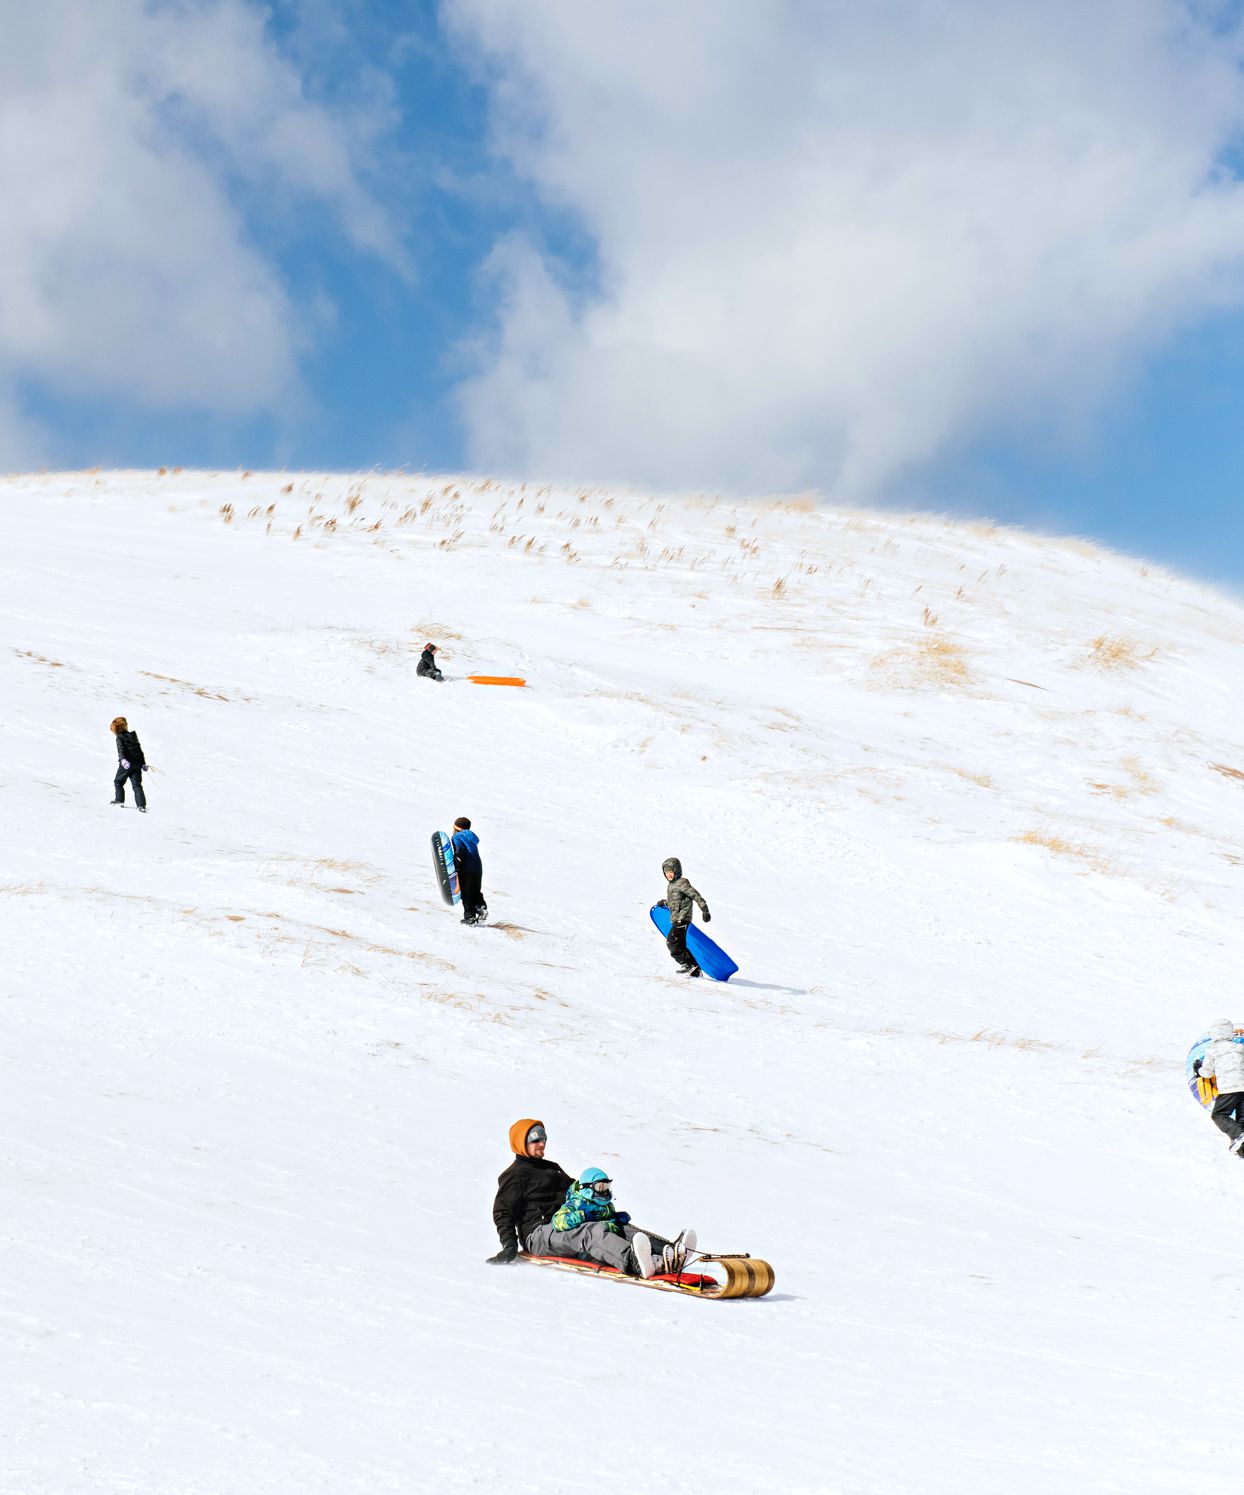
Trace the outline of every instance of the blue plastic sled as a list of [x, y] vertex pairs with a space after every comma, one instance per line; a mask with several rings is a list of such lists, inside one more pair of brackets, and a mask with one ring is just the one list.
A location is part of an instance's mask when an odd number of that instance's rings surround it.
[[[688, 929], [687, 946], [689, 952], [704, 973], [715, 980], [725, 982], [740, 969], [736, 963], [693, 923]], [[652, 921], [663, 937], [667, 937], [670, 930], [670, 917], [667, 909], [654, 905], [649, 912]]]

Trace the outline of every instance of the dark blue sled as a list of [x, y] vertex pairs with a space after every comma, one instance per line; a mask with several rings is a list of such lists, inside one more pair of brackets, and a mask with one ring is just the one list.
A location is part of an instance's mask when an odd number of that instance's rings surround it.
[[[725, 982], [740, 968], [721, 948], [693, 923], [688, 929], [687, 946], [689, 952], [705, 974], [715, 980]], [[654, 905], [649, 911], [652, 921], [664, 938], [668, 936], [670, 929], [670, 917], [667, 909]]]
[[460, 901], [459, 881], [453, 855], [451, 839], [443, 832], [437, 831], [431, 837], [434, 867], [443, 901], [450, 906]]

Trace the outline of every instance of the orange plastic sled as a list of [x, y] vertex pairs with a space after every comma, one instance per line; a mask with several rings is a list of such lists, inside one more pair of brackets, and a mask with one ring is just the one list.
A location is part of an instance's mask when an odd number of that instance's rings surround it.
[[526, 686], [526, 679], [518, 677], [504, 677], [481, 675], [471, 675], [466, 678], [476, 684], [522, 687]]

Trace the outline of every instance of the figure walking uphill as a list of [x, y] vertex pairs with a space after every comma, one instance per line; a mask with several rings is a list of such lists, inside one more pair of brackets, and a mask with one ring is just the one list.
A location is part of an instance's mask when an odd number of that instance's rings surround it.
[[482, 861], [478, 853], [479, 838], [471, 829], [471, 820], [460, 816], [453, 824], [452, 849], [463, 910], [462, 922], [469, 925], [484, 924], [488, 917], [488, 908], [482, 894]]
[[517, 1259], [521, 1248], [530, 1255], [596, 1262], [631, 1276], [650, 1278], [660, 1273], [681, 1272], [688, 1254], [696, 1249], [695, 1231], [685, 1230], [672, 1242], [633, 1227], [629, 1215], [613, 1208], [611, 1181], [599, 1167], [585, 1169], [576, 1182], [544, 1155], [548, 1137], [543, 1122], [525, 1117], [511, 1127], [508, 1140], [515, 1159], [500, 1176], [492, 1213], [502, 1249], [488, 1261], [505, 1265]]
[[140, 812], [146, 812], [146, 798], [142, 782], [142, 774], [147, 768], [144, 753], [136, 732], [130, 729], [124, 717], [117, 717], [110, 723], [117, 745], [118, 766], [114, 781], [114, 792], [113, 805], [123, 806], [125, 802], [125, 785], [127, 780], [132, 784], [136, 806]]
[[1211, 1110], [1212, 1121], [1228, 1136], [1230, 1151], [1244, 1157], [1244, 1045], [1234, 1041], [1235, 1028], [1231, 1020], [1216, 1021], [1209, 1029], [1210, 1047], [1195, 1067], [1202, 1079], [1215, 1079], [1218, 1091]]
[[417, 676], [429, 678], [435, 681], [443, 681], [444, 677], [437, 665], [435, 659], [437, 648], [432, 642], [426, 643], [417, 667]]
[[681, 973], [691, 977], [700, 977], [701, 969], [687, 949], [687, 937], [693, 915], [693, 903], [698, 904], [705, 923], [712, 921], [708, 905], [702, 896], [682, 874], [682, 867], [679, 858], [668, 858], [662, 864], [662, 870], [669, 884], [666, 897], [657, 905], [668, 909], [671, 927], [666, 941], [671, 957], [678, 963]]

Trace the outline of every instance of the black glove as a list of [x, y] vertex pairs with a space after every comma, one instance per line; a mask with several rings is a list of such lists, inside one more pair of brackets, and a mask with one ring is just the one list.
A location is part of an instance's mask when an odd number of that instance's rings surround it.
[[703, 914], [703, 922], [706, 924], [711, 921], [711, 915], [706, 909]]
[[1193, 1062], [1193, 1072], [1199, 1075], [1201, 1070], [1202, 1060], [1199, 1058]]
[[505, 1246], [495, 1255], [487, 1259], [488, 1264], [509, 1264], [515, 1261], [518, 1255], [518, 1247], [512, 1243]]
[[662, 909], [667, 909], [668, 905], [666, 900], [662, 899], [663, 900], [659, 900], [655, 906]]

